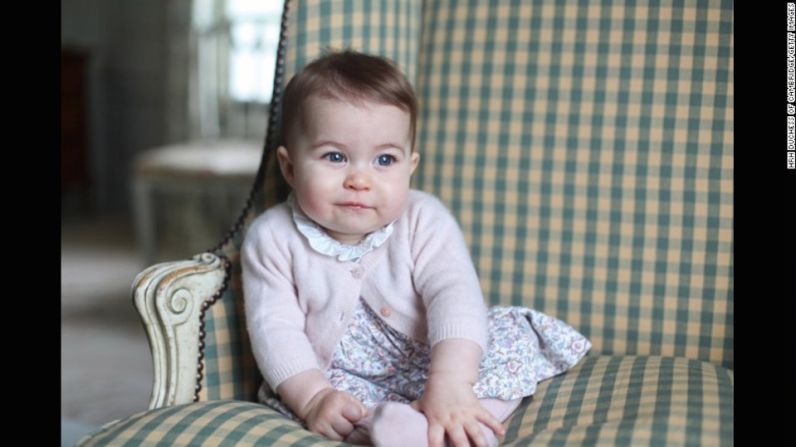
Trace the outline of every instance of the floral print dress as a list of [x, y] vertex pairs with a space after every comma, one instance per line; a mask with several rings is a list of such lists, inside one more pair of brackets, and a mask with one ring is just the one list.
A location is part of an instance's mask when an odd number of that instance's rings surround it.
[[[590, 341], [570, 326], [560, 320], [529, 308], [497, 305], [488, 311], [488, 336], [487, 349], [480, 364], [479, 377], [473, 388], [477, 397], [511, 400], [533, 395], [538, 383], [566, 371], [579, 362], [591, 347]], [[331, 364], [324, 374], [335, 388], [352, 394], [367, 407], [373, 407], [384, 401], [409, 402], [419, 399], [423, 393], [431, 358], [430, 346], [397, 331], [384, 322], [361, 298], [348, 329], [336, 347]], [[352, 247], [336, 242], [293, 206], [293, 216], [298, 228], [308, 239], [313, 249], [342, 260], [356, 259], [385, 242], [392, 231], [391, 225], [371, 234], [360, 245]], [[264, 386], [260, 394], [260, 400], [294, 419], [298, 419], [277, 397], [267, 395]]]

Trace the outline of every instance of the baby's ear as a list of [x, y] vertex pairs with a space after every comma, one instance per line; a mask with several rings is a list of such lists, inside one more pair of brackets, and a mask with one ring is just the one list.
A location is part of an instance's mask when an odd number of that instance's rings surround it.
[[418, 165], [420, 158], [420, 154], [417, 152], [413, 152], [410, 157], [410, 175], [414, 172]]
[[277, 150], [277, 157], [282, 174], [285, 179], [290, 186], [294, 188], [294, 165], [290, 159], [290, 155], [287, 149], [283, 146], [279, 146]]

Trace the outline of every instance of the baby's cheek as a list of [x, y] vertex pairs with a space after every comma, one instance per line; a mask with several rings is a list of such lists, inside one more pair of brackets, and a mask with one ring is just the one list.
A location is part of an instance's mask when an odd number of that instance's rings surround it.
[[391, 196], [390, 203], [388, 209], [388, 220], [392, 221], [398, 218], [403, 212], [406, 206], [407, 199], [408, 195], [408, 189], [395, 191]]
[[305, 199], [305, 204], [302, 209], [309, 217], [316, 221], [324, 220], [325, 213], [325, 209], [323, 205], [323, 201], [317, 199], [313, 197], [309, 197]]

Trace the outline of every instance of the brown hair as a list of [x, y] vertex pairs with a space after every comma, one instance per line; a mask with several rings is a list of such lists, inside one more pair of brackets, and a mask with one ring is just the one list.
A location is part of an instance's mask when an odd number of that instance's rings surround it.
[[370, 101], [395, 106], [410, 114], [411, 145], [414, 149], [417, 113], [417, 101], [411, 85], [396, 65], [384, 57], [369, 55], [350, 50], [329, 52], [309, 64], [291, 79], [285, 89], [283, 99], [280, 144], [286, 145], [289, 133], [299, 129], [304, 100], [313, 95], [321, 97], [354, 102]]

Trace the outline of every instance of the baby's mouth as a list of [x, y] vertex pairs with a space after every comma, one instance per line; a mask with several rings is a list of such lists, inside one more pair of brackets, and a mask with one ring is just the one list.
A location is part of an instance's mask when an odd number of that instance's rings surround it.
[[358, 202], [343, 202], [336, 204], [339, 206], [350, 209], [359, 210], [371, 209], [373, 207], [368, 206], [365, 204]]

